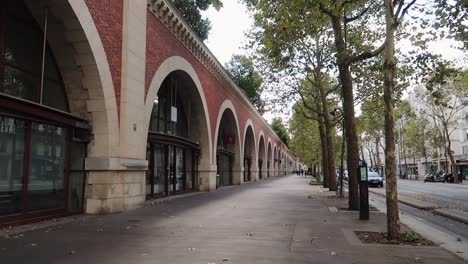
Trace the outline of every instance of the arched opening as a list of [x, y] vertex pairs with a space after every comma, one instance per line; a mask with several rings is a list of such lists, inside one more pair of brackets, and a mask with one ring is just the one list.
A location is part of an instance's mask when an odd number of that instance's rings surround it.
[[[87, 101], [95, 99], [105, 105], [105, 98], [101, 84], [97, 67], [88, 41], [73, 10], [68, 1], [30, 1], [6, 0], [0, 2], [0, 223], [20, 221], [73, 213], [82, 212], [84, 204], [85, 168], [85, 156], [107, 151], [109, 144], [106, 136], [99, 137], [99, 133], [108, 133], [107, 124], [108, 112], [104, 111], [98, 113], [102, 118], [92, 126], [100, 130], [91, 132], [91, 127], [88, 122], [94, 119], [96, 112], [87, 106]], [[87, 56], [86, 66], [77, 62], [81, 56]], [[69, 34], [71, 26], [75, 35], [74, 41], [70, 40]], [[78, 55], [76, 47], [78, 41], [81, 48]], [[88, 79], [89, 75], [95, 76], [92, 82]], [[87, 88], [85, 83], [94, 86]]]
[[266, 175], [265, 174], [265, 162], [266, 164], [265, 157], [265, 141], [263, 135], [261, 135], [260, 138], [259, 142], [258, 155], [258, 171], [259, 169], [258, 175], [259, 179], [263, 179]]
[[246, 132], [245, 136], [244, 145], [244, 172], [243, 176], [244, 182], [252, 181], [253, 180], [252, 169], [254, 164], [253, 163], [255, 155], [255, 144], [254, 133], [252, 128], [253, 127], [249, 125]]
[[149, 167], [146, 177], [146, 193], [148, 197], [166, 196], [185, 192], [198, 191], [200, 186], [199, 169], [200, 157], [204, 151], [209, 151], [206, 118], [201, 97], [195, 83], [187, 73], [181, 70], [177, 70], [172, 72], [163, 80], [155, 98], [153, 104], [148, 131], [147, 158], [149, 162]]
[[231, 108], [226, 108], [223, 112], [219, 124], [216, 146], [217, 181], [217, 187], [226, 186], [236, 184], [240, 184], [242, 180], [239, 174], [241, 173], [240, 150], [239, 134], [238, 126], [235, 114]]
[[272, 169], [272, 150], [271, 141], [268, 142], [267, 157], [267, 178], [270, 178], [272, 175], [271, 171]]
[[277, 152], [277, 148], [275, 144], [274, 149], [273, 154], [274, 152], [273, 166], [274, 176], [278, 176], [277, 173], [278, 159]]

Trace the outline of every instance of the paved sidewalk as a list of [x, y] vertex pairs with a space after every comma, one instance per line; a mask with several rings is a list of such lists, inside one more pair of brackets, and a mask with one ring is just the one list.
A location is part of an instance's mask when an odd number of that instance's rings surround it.
[[301, 263], [466, 263], [439, 247], [418, 247], [373, 245], [362, 245], [354, 235], [353, 230], [366, 230], [385, 231], [385, 214], [371, 211], [371, 220], [367, 222], [359, 221], [357, 212], [344, 212], [336, 210], [346, 205], [346, 201], [330, 197], [330, 193], [317, 186], [309, 186], [307, 180], [292, 175], [223, 189], [210, 193], [203, 193], [152, 205], [126, 213], [81, 219], [78, 221], [25, 233], [7, 238], [0, 238], [0, 263], [85, 263], [89, 264], [167, 263], [186, 263], [190, 264], [229, 263], [249, 264], [254, 263], [276, 263], [280, 264]]

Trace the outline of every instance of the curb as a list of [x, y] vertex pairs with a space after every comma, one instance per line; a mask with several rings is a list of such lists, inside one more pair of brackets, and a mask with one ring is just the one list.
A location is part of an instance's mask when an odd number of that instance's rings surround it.
[[[398, 200], [399, 202], [416, 208], [422, 210], [432, 210], [436, 209], [440, 207], [435, 204], [421, 201], [417, 201], [417, 200], [408, 196], [403, 195], [399, 194], [401, 195], [398, 195]], [[374, 193], [383, 197], [387, 196], [385, 194], [379, 191], [369, 190], [370, 193]]]
[[451, 209], [437, 209], [432, 212], [437, 215], [438, 215], [455, 220], [461, 222], [465, 224], [468, 224], [468, 213], [462, 211]]

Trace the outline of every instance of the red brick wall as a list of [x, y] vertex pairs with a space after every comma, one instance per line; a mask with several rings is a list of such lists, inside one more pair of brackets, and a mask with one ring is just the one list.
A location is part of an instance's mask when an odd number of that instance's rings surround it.
[[101, 38], [110, 68], [117, 102], [118, 113], [120, 114], [121, 77], [122, 61], [122, 42], [123, 20], [123, 0], [85, 0], [86, 3], [92, 16], [98, 32]]
[[172, 56], [179, 56], [189, 61], [194, 68], [199, 78], [204, 91], [208, 108], [212, 135], [214, 138], [219, 109], [223, 102], [227, 99], [231, 100], [235, 108], [238, 117], [240, 136], [243, 143], [244, 139], [244, 132], [246, 121], [250, 118], [253, 123], [257, 141], [259, 140], [259, 134], [261, 129], [265, 134], [265, 143], [267, 146], [269, 136], [272, 140], [272, 149], [276, 139], [262, 121], [254, 115], [243, 105], [237, 101], [233, 97], [217, 80], [185, 47], [173, 34], [169, 32], [165, 26], [149, 11], [147, 13], [147, 40], [146, 51], [145, 94], [147, 95], [152, 79], [158, 68], [166, 59]]

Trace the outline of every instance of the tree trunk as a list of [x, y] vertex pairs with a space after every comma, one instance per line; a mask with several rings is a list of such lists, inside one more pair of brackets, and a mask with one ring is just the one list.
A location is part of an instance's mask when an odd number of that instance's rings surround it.
[[451, 171], [451, 172], [453, 175], [455, 180], [454, 181], [455, 183], [459, 183], [458, 178], [455, 173], [459, 173], [458, 172], [453, 154], [451, 148], [451, 141], [448, 130], [448, 126], [444, 123], [443, 128], [444, 126], [444, 132], [446, 136], [447, 140], [447, 151], [450, 159], [451, 167], [450, 165]]
[[328, 167], [329, 169], [328, 162], [328, 149], [326, 139], [325, 130], [323, 122], [323, 119], [320, 117], [318, 118], [319, 122], [319, 129], [320, 139], [322, 151], [322, 165], [323, 183], [323, 187], [328, 189], [329, 185], [329, 172]]
[[337, 189], [336, 175], [335, 158], [334, 144], [332, 136], [332, 125], [330, 120], [328, 108], [325, 91], [322, 85], [322, 81], [320, 77], [317, 80], [319, 92], [320, 94], [323, 117], [325, 132], [325, 137], [328, 149], [328, 176], [329, 187], [328, 185], [330, 191], [336, 191]]
[[397, 195], [397, 183], [395, 157], [394, 112], [394, 92], [396, 72], [396, 59], [394, 55], [395, 51], [394, 42], [395, 20], [392, 0], [385, 0], [386, 22], [386, 42], [384, 68], [384, 90], [385, 112], [385, 143], [386, 149], [385, 151], [386, 189], [387, 219], [387, 239], [392, 240], [396, 239], [400, 231], [400, 225], [398, 204]]
[[377, 158], [376, 162], [377, 172], [379, 172], [380, 174], [381, 161], [379, 147], [379, 140], [381, 139], [377, 138], [376, 139], [376, 143], [375, 141], [376, 147], [375, 145], [376, 149], [376, 160]]
[[349, 56], [345, 44], [343, 36], [342, 27], [341, 14], [330, 16], [333, 28], [335, 45], [337, 52], [337, 62], [339, 73], [339, 77], [342, 90], [343, 101], [344, 121], [347, 152], [347, 159], [349, 198], [349, 203], [348, 205], [350, 210], [359, 210], [359, 205], [358, 178], [357, 171], [359, 160], [358, 154], [359, 150], [356, 126], [354, 106], [354, 101], [352, 79], [349, 67]]
[[369, 153], [369, 156], [371, 168], [374, 168], [374, 164], [373, 159], [374, 161], [373, 157], [373, 153], [368, 147], [367, 149]]

